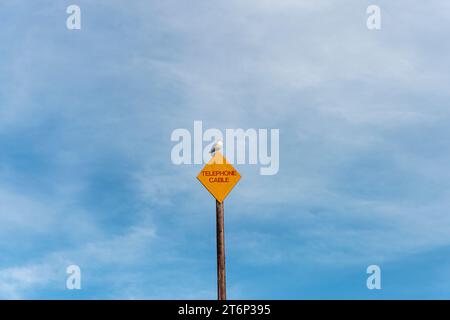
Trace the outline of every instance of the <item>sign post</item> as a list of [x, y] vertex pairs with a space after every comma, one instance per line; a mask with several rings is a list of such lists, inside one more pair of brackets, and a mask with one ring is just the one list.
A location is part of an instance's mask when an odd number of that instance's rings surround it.
[[217, 247], [217, 278], [218, 300], [226, 300], [226, 284], [225, 249], [224, 218], [224, 200], [240, 179], [241, 176], [233, 166], [229, 164], [223, 155], [217, 151], [209, 162], [205, 166], [199, 174], [197, 178], [213, 196], [216, 200], [216, 225]]
[[226, 300], [226, 269], [225, 254], [224, 219], [224, 204], [216, 200], [216, 221], [217, 251], [217, 282], [218, 296], [218, 300]]

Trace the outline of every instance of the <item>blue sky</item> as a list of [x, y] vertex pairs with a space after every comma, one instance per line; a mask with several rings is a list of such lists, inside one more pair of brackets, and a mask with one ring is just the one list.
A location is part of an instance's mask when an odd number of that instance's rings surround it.
[[[3, 1], [0, 7], [0, 255], [0, 298], [45, 299], [214, 299], [216, 295], [215, 217], [213, 199], [195, 178], [202, 166], [175, 166], [170, 159], [170, 133], [177, 128], [193, 129], [193, 120], [202, 120], [205, 128], [280, 128], [280, 170], [276, 176], [260, 176], [258, 166], [236, 165], [243, 177], [225, 202], [228, 296], [235, 299], [382, 298], [450, 298], [450, 169], [449, 53], [450, 3], [436, 0], [412, 4], [408, 1], [254, 0], [202, 1], [31, 1]], [[382, 7], [382, 30], [370, 32], [366, 27], [366, 7], [372, 3]], [[82, 271], [82, 291], [65, 290], [67, 265], [78, 264]], [[366, 287], [366, 266], [378, 264], [382, 271], [382, 291], [369, 291]], [[66, 30], [66, 7], [75, 3], [82, 8], [82, 30]]]

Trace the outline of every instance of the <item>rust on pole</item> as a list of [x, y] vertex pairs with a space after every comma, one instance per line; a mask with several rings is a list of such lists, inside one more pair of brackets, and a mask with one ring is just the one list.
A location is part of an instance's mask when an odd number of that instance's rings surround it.
[[224, 224], [224, 203], [216, 200], [216, 219], [217, 229], [216, 233], [217, 239], [217, 278], [218, 300], [226, 300], [226, 279], [225, 256], [225, 247]]

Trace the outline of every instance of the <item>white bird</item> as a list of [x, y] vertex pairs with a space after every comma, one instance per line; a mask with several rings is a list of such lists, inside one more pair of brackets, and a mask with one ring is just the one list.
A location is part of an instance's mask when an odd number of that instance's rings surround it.
[[222, 149], [223, 148], [223, 144], [222, 140], [220, 140], [216, 142], [213, 146], [210, 151], [211, 154], [213, 154], [218, 151]]

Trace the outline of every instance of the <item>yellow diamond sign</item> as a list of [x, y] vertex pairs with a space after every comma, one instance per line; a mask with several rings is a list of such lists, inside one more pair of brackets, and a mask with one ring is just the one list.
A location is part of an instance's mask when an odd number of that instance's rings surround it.
[[226, 158], [219, 152], [216, 152], [213, 157], [205, 166], [199, 174], [197, 178], [214, 197], [218, 201], [222, 203], [229, 193], [234, 187], [240, 179], [241, 177], [237, 170], [233, 166], [227, 162]]

